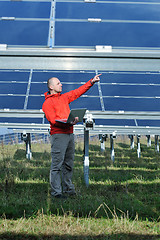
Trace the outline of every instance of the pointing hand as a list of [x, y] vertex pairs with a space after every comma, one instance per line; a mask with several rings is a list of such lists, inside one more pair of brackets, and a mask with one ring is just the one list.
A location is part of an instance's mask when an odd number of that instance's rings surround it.
[[97, 75], [92, 79], [92, 83], [94, 83], [100, 81], [100, 80], [99, 76], [103, 75], [102, 74], [98, 74], [100, 75]]

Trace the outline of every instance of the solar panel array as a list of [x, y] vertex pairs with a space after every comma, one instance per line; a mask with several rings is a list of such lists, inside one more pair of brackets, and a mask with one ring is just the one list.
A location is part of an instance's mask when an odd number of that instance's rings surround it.
[[[111, 45], [111, 48], [128, 50], [133, 49], [137, 50], [142, 49], [159, 49], [160, 45], [160, 4], [158, 0], [147, 1], [99, 1], [77, 1], [64, 1], [60, 0], [52, 1], [31, 1], [0, 1], [0, 33], [0, 44], [5, 44], [13, 49], [17, 50], [21, 47], [28, 49], [33, 48], [37, 50], [42, 49], [76, 48], [83, 49], [88, 48], [93, 49], [98, 45]], [[160, 71], [114, 71], [110, 70], [102, 71], [98, 69], [84, 70], [55, 70], [53, 64], [53, 70], [43, 69], [0, 69], [0, 109], [32, 109], [36, 110], [41, 109], [44, 101], [44, 93], [47, 89], [46, 83], [48, 78], [55, 76], [59, 78], [63, 85], [63, 92], [69, 91], [78, 87], [98, 73], [102, 73], [101, 81], [80, 98], [71, 103], [71, 108], [76, 108], [87, 107], [88, 110], [109, 111], [160, 111]], [[110, 120], [100, 119], [95, 123], [107, 125], [150, 126], [159, 126], [159, 120], [153, 121], [145, 120], [123, 119], [119, 120], [115, 119]], [[1, 118], [0, 122], [33, 122], [33, 119], [9, 118]], [[33, 123], [42, 123], [43, 120], [36, 118]]]
[[62, 47], [85, 46], [108, 45], [115, 47], [137, 47], [141, 48], [146, 47], [160, 47], [160, 44], [158, 40], [160, 36], [159, 28], [160, 24], [160, 4], [158, 0], [128, 1], [104, 1], [98, 0], [94, 3], [81, 0], [82, 1], [62, 1], [46, 0], [45, 2], [39, 1], [13, 1], [7, 0], [9, 1], [0, 1], [0, 30], [2, 34], [0, 36], [0, 43], [11, 45], [18, 45]]

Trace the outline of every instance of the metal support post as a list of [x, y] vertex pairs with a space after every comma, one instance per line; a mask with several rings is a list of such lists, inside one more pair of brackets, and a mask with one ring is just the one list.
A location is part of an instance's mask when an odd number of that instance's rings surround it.
[[87, 187], [89, 186], [89, 130], [84, 130], [84, 180]]
[[159, 135], [155, 135], [155, 149], [159, 154]]
[[116, 135], [114, 133], [110, 135], [110, 149], [111, 155], [111, 159], [114, 163], [115, 158], [114, 145], [114, 138], [116, 138]]
[[99, 134], [99, 140], [101, 144], [101, 152], [104, 152], [105, 150], [105, 143], [107, 136], [106, 134]]
[[151, 147], [151, 139], [150, 135], [146, 135], [147, 139], [147, 147]]
[[139, 159], [141, 155], [140, 141], [140, 135], [137, 135], [137, 153]]
[[32, 156], [31, 147], [31, 138], [30, 133], [23, 133], [21, 134], [21, 138], [26, 144], [26, 158], [30, 160], [31, 160]]
[[132, 135], [127, 136], [130, 138], [130, 148], [133, 149], [134, 149], [134, 136]]

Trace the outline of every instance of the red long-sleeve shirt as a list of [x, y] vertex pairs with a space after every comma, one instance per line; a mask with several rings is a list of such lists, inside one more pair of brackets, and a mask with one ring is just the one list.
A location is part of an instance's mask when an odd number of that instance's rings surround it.
[[47, 119], [50, 123], [50, 134], [59, 134], [63, 133], [68, 134], [73, 133], [73, 126], [69, 124], [65, 124], [54, 121], [57, 119], [67, 119], [69, 115], [70, 111], [69, 103], [70, 103], [78, 98], [93, 86], [93, 85], [90, 79], [88, 82], [76, 89], [63, 94], [59, 93], [55, 94], [49, 94], [49, 92], [47, 92], [43, 95], [45, 95], [45, 101], [43, 104], [42, 109]]

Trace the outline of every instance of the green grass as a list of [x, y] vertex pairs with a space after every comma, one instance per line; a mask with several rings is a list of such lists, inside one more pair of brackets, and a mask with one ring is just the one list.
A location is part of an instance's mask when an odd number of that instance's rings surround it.
[[53, 200], [50, 195], [49, 174], [51, 160], [49, 144], [32, 144], [32, 149], [33, 157], [30, 161], [25, 158], [25, 145], [5, 146], [1, 143], [0, 158], [0, 226], [0, 239], [80, 239], [160, 239], [160, 155], [156, 153], [154, 143], [149, 149], [143, 137], [141, 147], [142, 151], [141, 158], [138, 159], [136, 149], [130, 151], [129, 139], [120, 137], [115, 140], [115, 162], [113, 163], [110, 159], [109, 139], [106, 143], [106, 151], [101, 154], [99, 141], [95, 138], [90, 141], [90, 184], [88, 188], [85, 186], [83, 176], [83, 144], [80, 138], [76, 140], [76, 146], [74, 172], [73, 180], [78, 194], [75, 198], [69, 198], [65, 201]]

